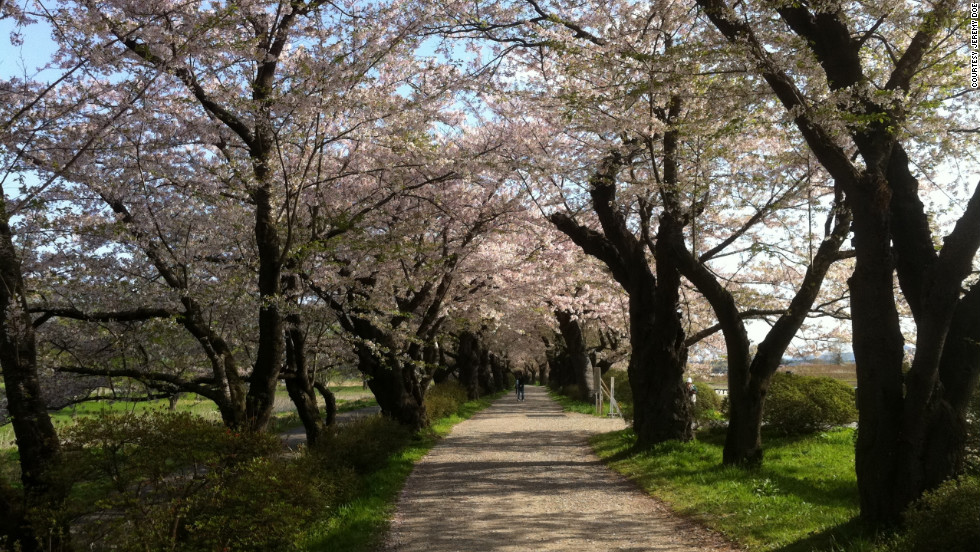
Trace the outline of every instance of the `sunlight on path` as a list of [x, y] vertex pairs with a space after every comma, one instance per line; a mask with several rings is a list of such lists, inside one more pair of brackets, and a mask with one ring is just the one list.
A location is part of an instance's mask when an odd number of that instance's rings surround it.
[[690, 523], [671, 516], [662, 505], [643, 494], [635, 486], [603, 466], [586, 445], [589, 434], [625, 428], [623, 421], [562, 412], [541, 387], [527, 386], [527, 401], [518, 403], [513, 394], [503, 397], [488, 409], [458, 426], [418, 464], [400, 497], [387, 545], [389, 551], [644, 550], [732, 550], [715, 536]]

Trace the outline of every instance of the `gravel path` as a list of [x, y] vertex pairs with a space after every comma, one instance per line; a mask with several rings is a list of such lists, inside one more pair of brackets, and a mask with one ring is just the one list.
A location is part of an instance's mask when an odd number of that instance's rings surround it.
[[647, 496], [632, 483], [602, 465], [586, 443], [591, 434], [624, 428], [623, 421], [563, 412], [540, 387], [527, 386], [527, 401], [517, 402], [513, 394], [504, 397], [473, 418], [456, 426], [415, 468], [401, 494], [386, 545], [387, 551], [529, 551], [550, 550], [575, 551], [613, 550], [644, 551], [732, 551], [737, 550], [715, 534], [691, 522], [672, 515], [663, 504]]

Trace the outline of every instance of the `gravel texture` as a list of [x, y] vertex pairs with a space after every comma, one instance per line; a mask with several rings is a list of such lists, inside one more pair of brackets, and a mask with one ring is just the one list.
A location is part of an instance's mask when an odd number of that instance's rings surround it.
[[651, 498], [626, 479], [602, 465], [586, 442], [591, 434], [623, 429], [624, 421], [563, 412], [541, 387], [527, 386], [525, 402], [518, 402], [513, 394], [501, 398], [489, 408], [455, 427], [415, 468], [401, 493], [386, 545], [387, 551], [526, 551], [549, 550], [576, 551], [733, 551], [738, 550], [719, 536], [690, 521], [674, 516], [663, 503]]

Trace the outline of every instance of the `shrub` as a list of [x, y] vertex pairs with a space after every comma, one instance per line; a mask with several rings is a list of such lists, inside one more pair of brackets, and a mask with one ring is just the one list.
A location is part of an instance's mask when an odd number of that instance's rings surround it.
[[722, 399], [718, 395], [711, 386], [703, 382], [694, 383], [696, 394], [696, 401], [694, 407], [694, 418], [699, 424], [704, 424], [716, 421], [722, 418], [720, 411], [722, 403]]
[[465, 388], [457, 382], [453, 381], [447, 381], [433, 386], [425, 393], [424, 406], [429, 417], [434, 420], [446, 417], [457, 413], [462, 405], [467, 401], [467, 393]]
[[383, 416], [371, 416], [357, 419], [350, 423], [333, 427], [317, 444], [316, 455], [325, 466], [341, 467], [350, 469], [360, 474], [370, 473], [383, 466], [392, 452], [400, 449], [408, 444], [413, 436], [409, 429], [395, 421]]
[[973, 477], [966, 477], [959, 480], [948, 481], [933, 491], [926, 493], [905, 512], [905, 531], [888, 547], [895, 552], [928, 552], [938, 550], [946, 552], [963, 552], [975, 550], [980, 540], [980, 479]]
[[312, 472], [309, 464], [281, 457], [282, 445], [276, 435], [234, 431], [187, 413], [152, 412], [144, 414], [104, 414], [83, 420], [65, 430], [64, 461], [59, 477], [75, 487], [62, 510], [48, 514], [75, 522], [72, 528], [73, 546], [78, 549], [145, 550], [149, 549], [208, 550], [258, 550], [285, 549], [313, 514], [340, 500], [350, 485], [342, 473]]
[[980, 477], [980, 388], [974, 388], [973, 394], [966, 413], [967, 430], [966, 435], [965, 460], [965, 472], [974, 476]]
[[561, 387], [560, 394], [564, 396], [579, 400], [587, 400], [588, 398], [583, 398], [582, 390], [579, 385], [575, 384], [569, 384]]
[[266, 458], [256, 458], [231, 470], [225, 470], [209, 474], [208, 483], [202, 492], [196, 494], [185, 509], [188, 522], [184, 527], [182, 538], [187, 550], [286, 550], [311, 520], [320, 516], [323, 510], [329, 509], [354, 497], [356, 485], [353, 473], [348, 470], [318, 468], [307, 458], [288, 461]]
[[785, 373], [778, 373], [773, 376], [766, 399], [763, 421], [770, 427], [784, 434], [802, 434], [825, 430], [833, 426], [846, 424], [855, 421], [857, 417], [854, 390], [846, 384], [830, 377], [808, 377]]

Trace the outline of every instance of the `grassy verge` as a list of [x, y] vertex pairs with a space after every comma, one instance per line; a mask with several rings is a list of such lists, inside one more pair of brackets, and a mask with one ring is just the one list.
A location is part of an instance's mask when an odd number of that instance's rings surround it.
[[[589, 401], [584, 401], [568, 397], [557, 392], [549, 389], [548, 393], [550, 397], [561, 405], [564, 411], [581, 413], [584, 414], [595, 415], [596, 411], [595, 404]], [[604, 401], [602, 406], [603, 408], [603, 415], [608, 415], [610, 406], [608, 401]]]
[[702, 432], [697, 441], [686, 443], [665, 443], [641, 452], [634, 451], [635, 436], [630, 429], [596, 436], [592, 444], [598, 454], [614, 469], [636, 481], [646, 491], [670, 504], [675, 511], [722, 532], [749, 551], [800, 552], [818, 550], [866, 551], [875, 549], [871, 538], [863, 534], [855, 520], [858, 513], [858, 499], [854, 469], [854, 430], [842, 428], [811, 436], [792, 438], [765, 435], [765, 459], [762, 468], [751, 470], [721, 466], [724, 431], [720, 430]]
[[384, 536], [398, 495], [416, 463], [454, 426], [489, 406], [500, 394], [464, 403], [458, 413], [435, 421], [430, 429], [417, 436], [410, 445], [392, 454], [383, 468], [366, 476], [357, 499], [344, 505], [324, 519], [313, 525], [299, 545], [300, 549], [314, 551], [328, 551], [343, 550], [347, 552], [365, 552], [378, 549]]
[[350, 400], [337, 400], [337, 412], [340, 413], [379, 405], [374, 397], [369, 398], [362, 398]]

